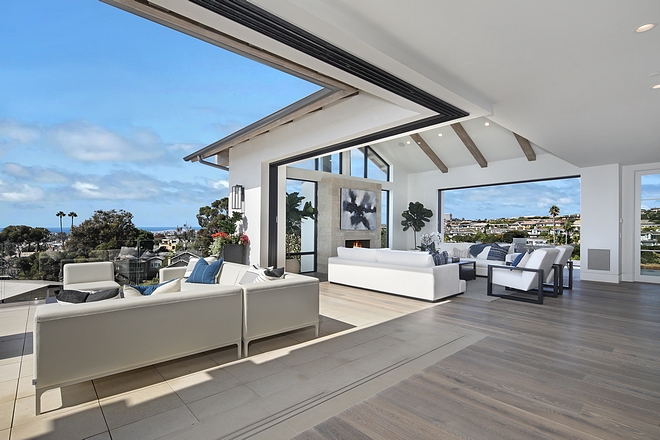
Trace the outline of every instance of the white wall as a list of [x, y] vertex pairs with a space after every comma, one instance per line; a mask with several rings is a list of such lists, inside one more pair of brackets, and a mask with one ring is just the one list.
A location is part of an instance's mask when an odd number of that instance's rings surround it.
[[[399, 248], [413, 248], [413, 234], [410, 230], [404, 233], [400, 224], [402, 211], [406, 209], [409, 201], [419, 201], [426, 207], [432, 210], [434, 214], [431, 220], [419, 234], [429, 233], [437, 230], [438, 218], [442, 213], [438, 204], [438, 190], [504, 183], [510, 183], [560, 177], [576, 176], [581, 174], [581, 169], [550, 154], [539, 154], [536, 161], [528, 162], [525, 157], [509, 160], [489, 163], [488, 167], [482, 169], [478, 164], [462, 167], [450, 168], [448, 173], [443, 173], [436, 171], [412, 174], [408, 175], [408, 184], [407, 199], [394, 213], [395, 234], [399, 237], [397, 244], [405, 239], [405, 245]], [[488, 213], [484, 213], [484, 217], [488, 217]]]
[[[584, 168], [581, 169], [581, 228], [580, 245], [581, 253], [580, 276], [582, 280], [618, 283], [621, 279], [621, 170], [618, 164]], [[589, 249], [610, 249], [610, 271], [589, 270]]]
[[[245, 210], [246, 226], [245, 232], [249, 237], [251, 242], [249, 256], [250, 264], [266, 265], [268, 253], [267, 233], [268, 199], [268, 163], [307, 151], [314, 150], [362, 135], [405, 123], [415, 119], [416, 113], [362, 92], [358, 95], [344, 100], [242, 144], [230, 150], [229, 162], [230, 164], [229, 187], [239, 184], [246, 188]], [[278, 266], [284, 266], [284, 222], [279, 222]], [[282, 166], [279, 173], [280, 213], [281, 218], [284, 211], [285, 185], [285, 171]]]

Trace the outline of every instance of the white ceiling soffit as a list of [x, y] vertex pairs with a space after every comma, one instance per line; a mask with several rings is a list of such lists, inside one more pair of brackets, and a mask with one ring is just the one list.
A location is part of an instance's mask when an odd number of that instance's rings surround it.
[[[630, 164], [660, 161], [660, 130], [656, 128], [660, 107], [660, 91], [650, 87], [660, 82], [660, 77], [651, 75], [660, 71], [660, 27], [639, 35], [633, 30], [641, 24], [660, 21], [660, 2], [656, 0], [612, 0], [605, 3], [600, 0], [521, 1], [517, 0], [481, 1], [440, 1], [406, 2], [389, 0], [251, 0], [255, 4], [392, 73], [477, 116], [486, 115], [492, 102], [491, 120], [523, 136], [566, 161], [582, 167], [613, 163]], [[361, 88], [358, 82], [340, 78]], [[334, 69], [319, 68], [327, 73]]]

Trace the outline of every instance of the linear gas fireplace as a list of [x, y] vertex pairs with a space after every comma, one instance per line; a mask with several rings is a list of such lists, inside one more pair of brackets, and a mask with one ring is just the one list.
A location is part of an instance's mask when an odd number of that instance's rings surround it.
[[351, 248], [356, 247], [366, 248], [370, 248], [370, 244], [371, 240], [368, 239], [364, 240], [358, 240], [352, 239], [354, 240], [345, 240], [345, 247]]

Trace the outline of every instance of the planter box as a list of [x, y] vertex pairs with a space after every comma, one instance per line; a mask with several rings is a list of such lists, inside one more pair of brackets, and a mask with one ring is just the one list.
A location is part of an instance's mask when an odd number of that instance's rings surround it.
[[222, 253], [222, 258], [224, 258], [224, 261], [229, 262], [241, 264], [246, 264], [245, 259], [245, 245], [237, 244], [229, 244], [224, 246]]

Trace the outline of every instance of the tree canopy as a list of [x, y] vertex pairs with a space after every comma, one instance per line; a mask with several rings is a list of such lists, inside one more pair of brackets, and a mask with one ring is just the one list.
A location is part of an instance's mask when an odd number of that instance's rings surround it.
[[[73, 227], [66, 243], [66, 249], [84, 249], [89, 250], [96, 249], [101, 250], [118, 249], [124, 246], [136, 246], [136, 242], [141, 232], [133, 223], [133, 214], [123, 210], [118, 210], [113, 209], [108, 211], [100, 210], [95, 211], [92, 217]], [[153, 235], [147, 231], [143, 231], [143, 237], [153, 239]]]
[[24, 225], [12, 225], [4, 228], [0, 232], [0, 243], [10, 243], [14, 246], [5, 249], [6, 252], [12, 252], [20, 255], [24, 246], [36, 245], [36, 250], [38, 251], [41, 244], [44, 244], [48, 241], [52, 234], [48, 229], [41, 227], [31, 227]]

